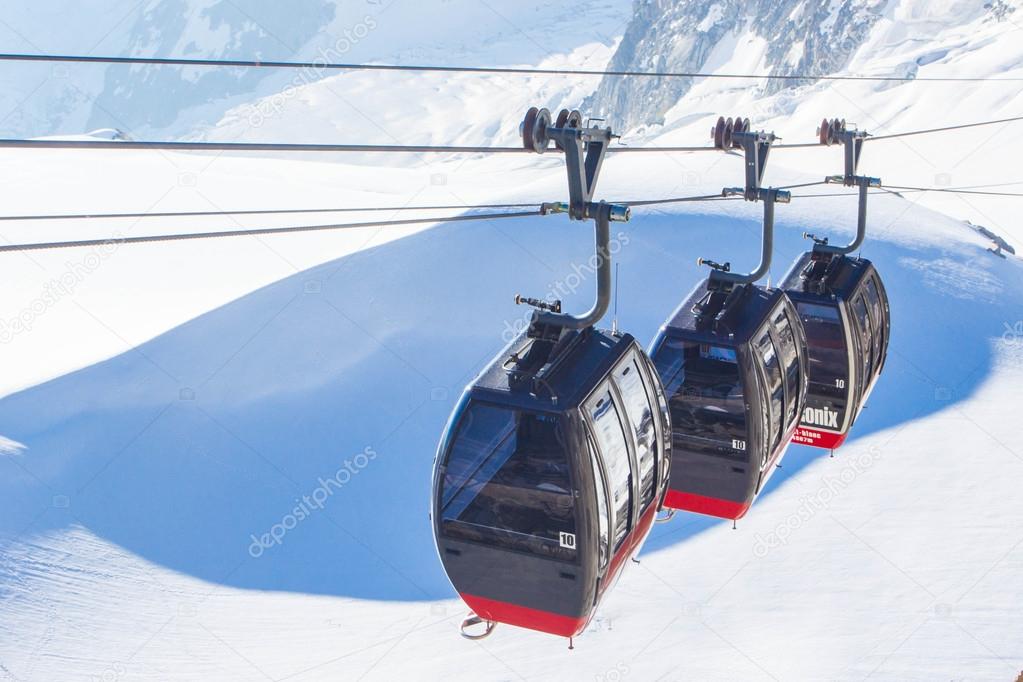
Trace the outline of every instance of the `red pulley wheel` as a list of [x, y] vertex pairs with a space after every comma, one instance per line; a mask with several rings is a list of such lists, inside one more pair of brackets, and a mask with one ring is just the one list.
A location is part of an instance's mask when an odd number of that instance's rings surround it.
[[820, 144], [825, 145], [830, 145], [830, 137], [829, 133], [830, 125], [828, 119], [823, 119], [821, 123], [818, 131]]
[[725, 120], [723, 117], [719, 117], [718, 121], [712, 131], [712, 135], [714, 143], [714, 147], [718, 149], [724, 149], [724, 142]]
[[729, 117], [725, 122], [725, 129], [723, 139], [723, 149], [729, 149], [733, 147], [733, 141], [732, 134], [734, 130], [734, 124], [733, 119]]
[[738, 144], [734, 139], [734, 132], [743, 133], [743, 116], [737, 116], [733, 121], [733, 142], [732, 146], [737, 148]]

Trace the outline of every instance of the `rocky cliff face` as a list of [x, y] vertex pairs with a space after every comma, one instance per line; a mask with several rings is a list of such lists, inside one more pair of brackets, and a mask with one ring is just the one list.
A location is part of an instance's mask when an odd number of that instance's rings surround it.
[[[791, 73], [808, 74], [811, 78], [803, 80], [782, 79], [769, 81], [759, 86], [764, 94], [814, 81], [813, 77], [840, 71], [866, 39], [871, 28], [881, 17], [889, 0], [636, 0], [634, 16], [609, 67], [615, 70], [635, 70], [697, 72], [705, 69], [712, 52], [720, 51], [719, 56], [729, 56], [733, 48], [730, 43], [743, 35], [760, 37], [767, 42], [765, 72], [777, 75]], [[663, 122], [663, 115], [689, 91], [693, 84], [690, 78], [605, 78], [586, 104], [586, 111], [597, 112], [612, 121], [616, 128], [625, 131], [644, 125]], [[741, 49], [745, 41], [738, 41], [734, 49]]]

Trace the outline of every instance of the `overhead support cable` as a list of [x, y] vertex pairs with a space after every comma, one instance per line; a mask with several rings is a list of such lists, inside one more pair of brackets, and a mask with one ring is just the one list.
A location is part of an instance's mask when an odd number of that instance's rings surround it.
[[[359, 153], [442, 153], [517, 154], [535, 151], [521, 146], [510, 147], [478, 145], [380, 145], [358, 144], [215, 142], [203, 141], [148, 141], [29, 139], [9, 139], [0, 139], [0, 148], [39, 149], [69, 149], [137, 150], [246, 152], [255, 151], [288, 152]], [[864, 141], [882, 141], [905, 137], [1023, 121], [1023, 116], [1005, 118], [941, 127], [865, 137]], [[686, 153], [719, 151], [715, 146], [663, 146], [641, 147], [616, 146], [607, 148], [607, 153]], [[806, 143], [774, 144], [772, 149], [826, 148], [818, 142]]]
[[166, 66], [291, 69], [311, 70], [416, 72], [519, 75], [662, 78], [701, 78], [743, 80], [800, 80], [890, 82], [1023, 82], [1023, 78], [1008, 77], [954, 76], [905, 76], [883, 75], [879, 76], [830, 74], [824, 75], [805, 73], [772, 74], [758, 73], [728, 73], [673, 71], [616, 70], [445, 65], [410, 65], [367, 63], [341, 63], [322, 60], [307, 61], [204, 59], [164, 57], [129, 57], [41, 54], [1, 53], [0, 61], [111, 64]]

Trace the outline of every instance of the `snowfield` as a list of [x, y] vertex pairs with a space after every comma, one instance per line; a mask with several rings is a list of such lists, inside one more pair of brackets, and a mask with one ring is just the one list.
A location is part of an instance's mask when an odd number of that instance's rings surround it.
[[[427, 513], [433, 450], [461, 388], [496, 353], [527, 311], [513, 304], [513, 294], [539, 295], [574, 280], [567, 310], [588, 308], [594, 283], [580, 267], [592, 253], [592, 227], [560, 216], [4, 255], [0, 315], [0, 680], [444, 679], [467, 674], [486, 680], [1014, 680], [1023, 670], [1023, 448], [1017, 421], [1023, 398], [1023, 267], [1018, 257], [998, 258], [963, 220], [970, 218], [1021, 247], [1016, 198], [872, 194], [865, 256], [876, 262], [892, 301], [892, 342], [886, 369], [848, 443], [835, 458], [795, 445], [748, 517], [737, 526], [686, 513], [657, 528], [571, 652], [564, 640], [502, 626], [484, 642], [465, 642], [456, 632], [465, 612], [437, 561]], [[5, 214], [464, 204], [564, 200], [564, 168], [559, 156], [369, 157], [17, 150], [0, 152]], [[514, 145], [519, 118], [530, 103], [558, 107], [580, 101], [596, 83], [561, 80], [343, 74], [302, 85], [275, 103], [252, 97], [202, 134], [209, 139]], [[759, 100], [748, 89], [708, 82], [696, 87], [661, 128], [626, 137], [626, 145], [703, 144], [713, 117], [741, 112], [792, 142], [807, 141], [819, 118], [843, 115], [877, 134], [1020, 115], [1017, 86], [830, 84]], [[619, 244], [619, 325], [645, 344], [704, 272], [694, 264], [700, 256], [751, 267], [759, 255], [760, 206], [723, 202], [636, 209], [631, 222], [612, 226]], [[1010, 25], [975, 22], [968, 2], [901, 0], [873, 33], [872, 58], [858, 55], [851, 71], [884, 73], [923, 55], [918, 74], [1020, 75], [1023, 50]], [[891, 184], [956, 186], [1023, 180], [1011, 162], [1021, 154], [1017, 125], [868, 143], [860, 169]], [[631, 3], [614, 0], [572, 15], [579, 3], [555, 2], [534, 10], [570, 20], [547, 35], [517, 17], [493, 17], [478, 42], [435, 29], [456, 53], [486, 63], [518, 63], [509, 46], [529, 42], [528, 63], [600, 67], [611, 56]], [[625, 200], [711, 193], [742, 182], [741, 158], [717, 154], [611, 154], [597, 196]], [[392, 212], [335, 214], [0, 223], [3, 243], [389, 218]], [[806, 247], [803, 230], [848, 238], [855, 223], [855, 198], [804, 198], [836, 189], [814, 186], [779, 208], [772, 283]], [[766, 181], [785, 186], [841, 172], [841, 149], [774, 151]], [[721, 71], [753, 69], [756, 63], [737, 35], [714, 59]], [[427, 5], [445, 19], [445, 3], [421, 3], [405, 17], [430, 34]]]

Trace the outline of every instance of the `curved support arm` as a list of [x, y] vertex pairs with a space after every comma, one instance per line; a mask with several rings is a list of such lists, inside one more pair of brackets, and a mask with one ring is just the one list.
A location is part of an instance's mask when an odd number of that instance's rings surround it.
[[760, 189], [764, 209], [762, 250], [760, 263], [754, 271], [748, 274], [731, 273], [715, 269], [711, 274], [711, 280], [736, 284], [747, 284], [756, 282], [765, 276], [769, 271], [772, 263], [775, 204], [779, 202], [787, 203], [790, 196], [787, 192], [775, 189]]
[[597, 207], [595, 219], [595, 231], [596, 253], [598, 258], [596, 301], [589, 311], [579, 316], [536, 309], [533, 314], [533, 324], [560, 326], [564, 328], [578, 330], [594, 325], [603, 318], [609, 307], [612, 294], [612, 278], [610, 244], [610, 227], [612, 206], [602, 201]]
[[859, 249], [865, 240], [868, 190], [871, 187], [880, 187], [880, 179], [856, 176], [855, 180], [859, 190], [857, 229], [856, 236], [852, 242], [844, 246], [834, 246], [826, 244], [817, 244], [814, 248], [815, 252], [842, 255], [848, 255]]

